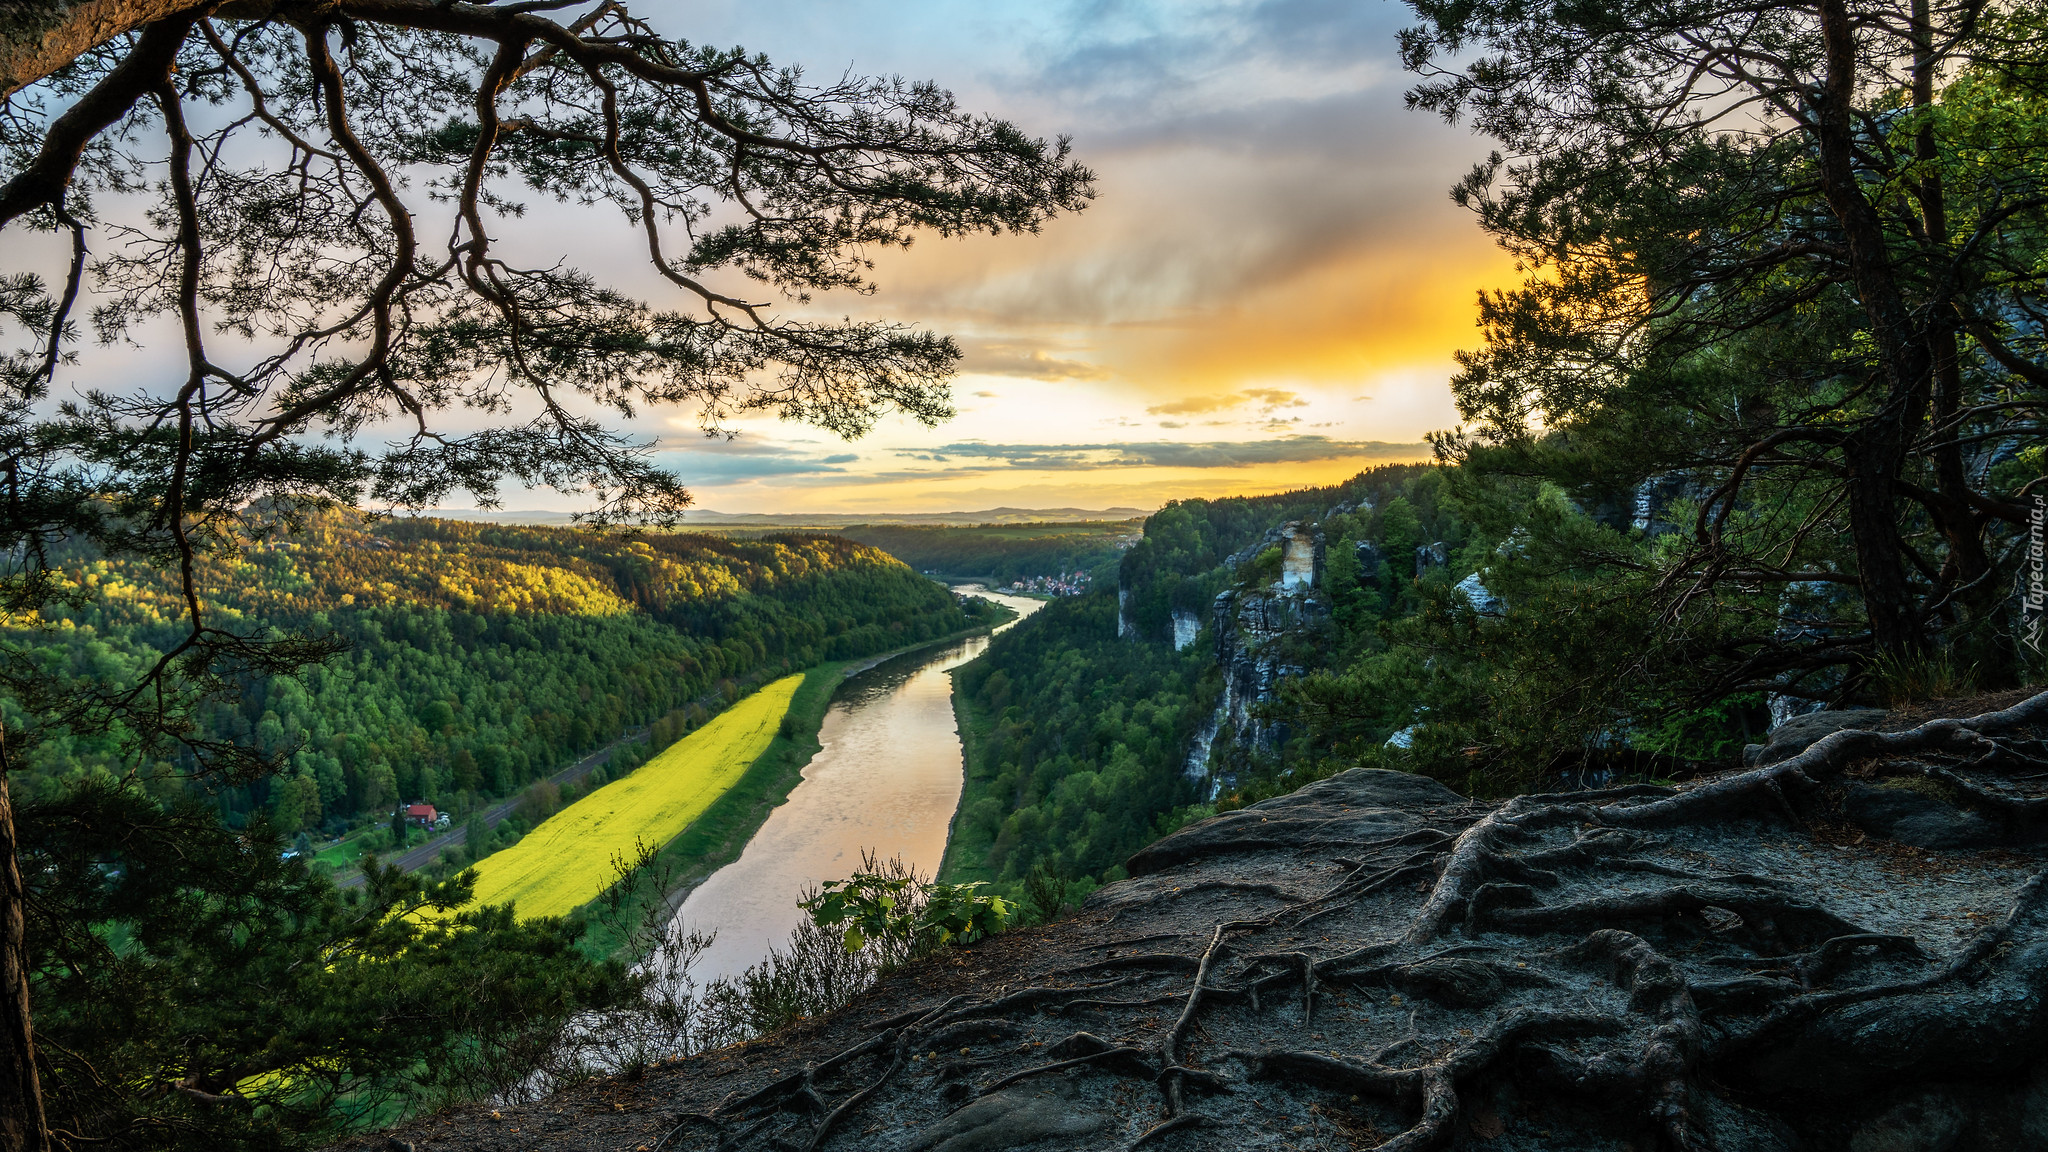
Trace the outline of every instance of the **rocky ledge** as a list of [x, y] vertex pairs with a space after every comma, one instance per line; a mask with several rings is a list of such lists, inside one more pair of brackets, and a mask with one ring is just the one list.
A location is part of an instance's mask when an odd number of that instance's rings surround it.
[[1477, 803], [1423, 778], [1360, 769], [1186, 829], [1134, 857], [1130, 880], [1104, 888], [1074, 918], [1013, 932], [895, 972], [845, 1010], [769, 1037], [514, 1109], [450, 1111], [388, 1137], [421, 1150], [599, 1149], [644, 1152], [827, 1148], [951, 1152], [1008, 1149], [1164, 1149], [1831, 1150], [1885, 1152], [2048, 1148], [2048, 794], [2048, 694], [1985, 702], [1982, 715], [1907, 725], [1896, 715], [1831, 733], [1824, 724], [1761, 762], [1669, 788], [1633, 787]]

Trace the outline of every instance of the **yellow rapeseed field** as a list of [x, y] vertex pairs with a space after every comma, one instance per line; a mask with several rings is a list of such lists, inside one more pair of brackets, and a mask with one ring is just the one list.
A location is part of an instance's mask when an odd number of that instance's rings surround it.
[[743, 699], [627, 776], [566, 807], [512, 846], [477, 862], [476, 905], [514, 902], [521, 918], [562, 915], [600, 895], [616, 877], [611, 863], [615, 855], [633, 856], [637, 840], [658, 848], [677, 835], [735, 783], [771, 742], [804, 675], [797, 673], [774, 682]]

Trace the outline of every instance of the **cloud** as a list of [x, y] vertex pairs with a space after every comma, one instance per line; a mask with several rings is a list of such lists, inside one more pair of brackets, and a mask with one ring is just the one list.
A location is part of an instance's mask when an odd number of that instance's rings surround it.
[[945, 445], [928, 454], [904, 452], [898, 456], [942, 462], [957, 460], [999, 462], [1013, 468], [1058, 471], [1151, 467], [1208, 469], [1250, 467], [1359, 458], [1414, 458], [1421, 445], [1334, 439], [1319, 435], [1297, 435], [1257, 441], [1177, 442], [1173, 441], [1056, 445], [962, 442]]
[[858, 454], [845, 453], [817, 456], [810, 450], [749, 436], [703, 436], [671, 435], [660, 437], [656, 448], [666, 457], [663, 463], [689, 484], [725, 484], [765, 478], [821, 474], [845, 474], [850, 470], [840, 466], [858, 461]]
[[1153, 415], [1188, 415], [1208, 413], [1244, 404], [1246, 400], [1240, 395], [1202, 396], [1190, 397], [1147, 408], [1146, 413]]
[[[1079, 100], [1101, 120], [1121, 112], [1125, 118], [1193, 103], [1242, 99], [1244, 93], [1284, 92], [1370, 85], [1398, 89], [1406, 80], [1391, 60], [1395, 34], [1406, 18], [1393, 6], [1361, 5], [1352, 0], [1269, 0], [1260, 4], [1106, 3], [1097, 1], [1065, 6], [1067, 43], [1027, 78], [1059, 92], [1069, 106]], [[1237, 81], [1229, 86], [1211, 83], [1223, 74]]]
[[[733, 483], [734, 503], [763, 507], [777, 489], [789, 500], [951, 501], [963, 490], [1055, 490], [1144, 493], [1126, 503], [1326, 483], [1383, 460], [1427, 459], [1423, 445], [1376, 449], [1458, 420], [1446, 386], [1454, 349], [1473, 346], [1476, 291], [1519, 281], [1510, 261], [1445, 193], [1491, 146], [1466, 126], [1403, 110], [1396, 32], [1413, 18], [1405, 6], [1338, 0], [986, 0], [978, 4], [823, 5], [788, 0], [691, 6], [692, 38], [760, 47], [785, 60], [932, 79], [960, 91], [964, 106], [1015, 120], [1033, 134], [1071, 133], [1078, 156], [1100, 173], [1100, 200], [1030, 236], [923, 237], [914, 247], [875, 252], [878, 296], [826, 295], [791, 316], [894, 320], [952, 333], [964, 352], [957, 423], [937, 431], [885, 423], [855, 461], [833, 462], [843, 443], [798, 444], [790, 426], [764, 423], [778, 450], [705, 448], [664, 458], [686, 476], [714, 469], [774, 478]], [[619, 267], [645, 263], [634, 232], [622, 230]], [[1202, 444], [1151, 446], [1162, 430]]]
[[1274, 389], [1248, 389], [1239, 394], [1260, 404], [1269, 410], [1282, 407], [1308, 407], [1308, 402], [1300, 398], [1297, 393]]
[[[1022, 343], [964, 340], [960, 371], [968, 373], [1014, 376], [1048, 380], [1106, 380], [1113, 374], [1099, 366], [1082, 361], [1057, 357], [1042, 347], [1031, 347]], [[978, 396], [995, 396], [994, 392], [977, 392]]]
[[1254, 404], [1258, 405], [1268, 412], [1284, 407], [1294, 408], [1307, 407], [1309, 403], [1294, 392], [1275, 389], [1247, 389], [1233, 394], [1189, 397], [1159, 405], [1148, 407], [1145, 412], [1152, 415], [1185, 415], [1204, 414]]

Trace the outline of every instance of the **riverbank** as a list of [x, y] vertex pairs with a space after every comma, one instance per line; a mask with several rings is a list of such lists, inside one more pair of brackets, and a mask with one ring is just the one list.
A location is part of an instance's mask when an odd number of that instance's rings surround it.
[[[1174, 1074], [1178, 1038], [1233, 1079], [1200, 1095], [1165, 1147], [1336, 1149], [1386, 1143], [1390, 1133], [1429, 1133], [1432, 1116], [1370, 1061], [1393, 1045], [1421, 1044], [1457, 1069], [1457, 1128], [1434, 1144], [1554, 1152], [1625, 1147], [1661, 1122], [1654, 1093], [1620, 1091], [1598, 1077], [1567, 1093], [1525, 1071], [1560, 1066], [1559, 1034], [1585, 1040], [1579, 1065], [1631, 1069], [1656, 1059], [1666, 1031], [1640, 990], [1654, 978], [1709, 1035], [1754, 1035], [1754, 1046], [1707, 1047], [1668, 1074], [1704, 1147], [1765, 1149], [2042, 1148], [2039, 986], [2047, 934], [2037, 910], [2044, 851], [1927, 790], [1867, 783], [1928, 779], [1927, 749], [1963, 730], [2025, 747], [2044, 736], [2044, 698], [2014, 703], [2014, 693], [1933, 713], [1954, 722], [1905, 732], [1903, 714], [1836, 736], [1806, 727], [1773, 765], [1726, 768], [1676, 789], [1621, 789], [1511, 802], [1545, 817], [1501, 862], [1546, 853], [1568, 865], [1515, 905], [1487, 907], [1459, 865], [1508, 804], [1465, 798], [1422, 776], [1358, 768], [1172, 834], [1129, 860], [1136, 877], [1108, 886], [1060, 922], [1005, 932], [897, 969], [843, 1008], [754, 1041], [583, 1084], [535, 1104], [465, 1106], [348, 1143], [346, 1152], [371, 1152], [403, 1139], [429, 1150], [499, 1146], [514, 1127], [559, 1152], [671, 1147], [785, 1148], [834, 1137], [833, 1148], [1012, 1148], [1049, 1132], [1048, 1149], [1136, 1147], [1164, 1125], [1156, 1084]], [[1730, 969], [1784, 967], [1788, 924], [1812, 940], [1897, 941], [1797, 980], [1729, 979]], [[831, 1078], [798, 1074], [887, 1044], [937, 1062]], [[1631, 832], [1588, 854], [1575, 807]], [[1072, 1040], [1080, 1012], [1091, 1036], [1167, 1036], [1165, 1051]], [[1701, 928], [1700, 894], [1743, 904], [1715, 929]], [[1940, 828], [1950, 847], [1920, 847], [1890, 838]], [[1798, 793], [1767, 786], [1796, 772], [1827, 783]], [[1045, 1076], [1109, 1050], [1085, 1075]], [[1974, 779], [2012, 788], [2014, 777], [1994, 766]], [[765, 1119], [783, 1125], [779, 1146], [758, 1139]], [[1464, 945], [1443, 946], [1471, 907]], [[1756, 1027], [1772, 996], [1780, 1027]], [[1773, 877], [1769, 884], [1727, 884], [1726, 877]], [[1094, 978], [1118, 970], [1113, 997]], [[1226, 947], [1245, 964], [1211, 963]], [[1883, 804], [1846, 798], [1888, 792]]]
[[1015, 619], [1017, 612], [990, 601], [1002, 615], [956, 633], [875, 656], [816, 665], [806, 671], [791, 700], [777, 735], [737, 782], [676, 837], [658, 848], [650, 870], [662, 883], [635, 887], [615, 913], [589, 919], [581, 947], [592, 956], [638, 959], [621, 953], [629, 947], [628, 932], [644, 922], [659, 901], [664, 919], [673, 916], [693, 889], [720, 869], [738, 859], [753, 836], [803, 779], [803, 772], [822, 747], [818, 737], [826, 715], [840, 688], [859, 672], [988, 633]]
[[971, 628], [940, 638], [922, 642], [877, 655], [843, 663], [842, 679], [849, 679], [854, 676], [892, 661], [979, 635], [987, 635], [1017, 619], [1019, 614], [1013, 609], [992, 600], [987, 600], [993, 617]]
[[975, 843], [966, 843], [963, 838], [963, 825], [972, 826], [972, 821], [963, 821], [963, 815], [968, 809], [977, 776], [977, 765], [985, 765], [987, 740], [994, 721], [958, 688], [956, 683], [952, 703], [962, 749], [963, 773], [962, 795], [949, 824], [946, 846], [935, 881], [952, 884], [992, 881], [993, 877], [986, 865], [992, 842], [978, 836], [971, 836]]

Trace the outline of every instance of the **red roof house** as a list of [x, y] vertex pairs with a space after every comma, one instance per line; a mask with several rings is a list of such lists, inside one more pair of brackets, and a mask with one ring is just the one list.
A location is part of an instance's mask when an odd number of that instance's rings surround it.
[[405, 808], [404, 815], [407, 820], [429, 828], [434, 827], [438, 820], [438, 814], [434, 806], [426, 804], [412, 804]]

